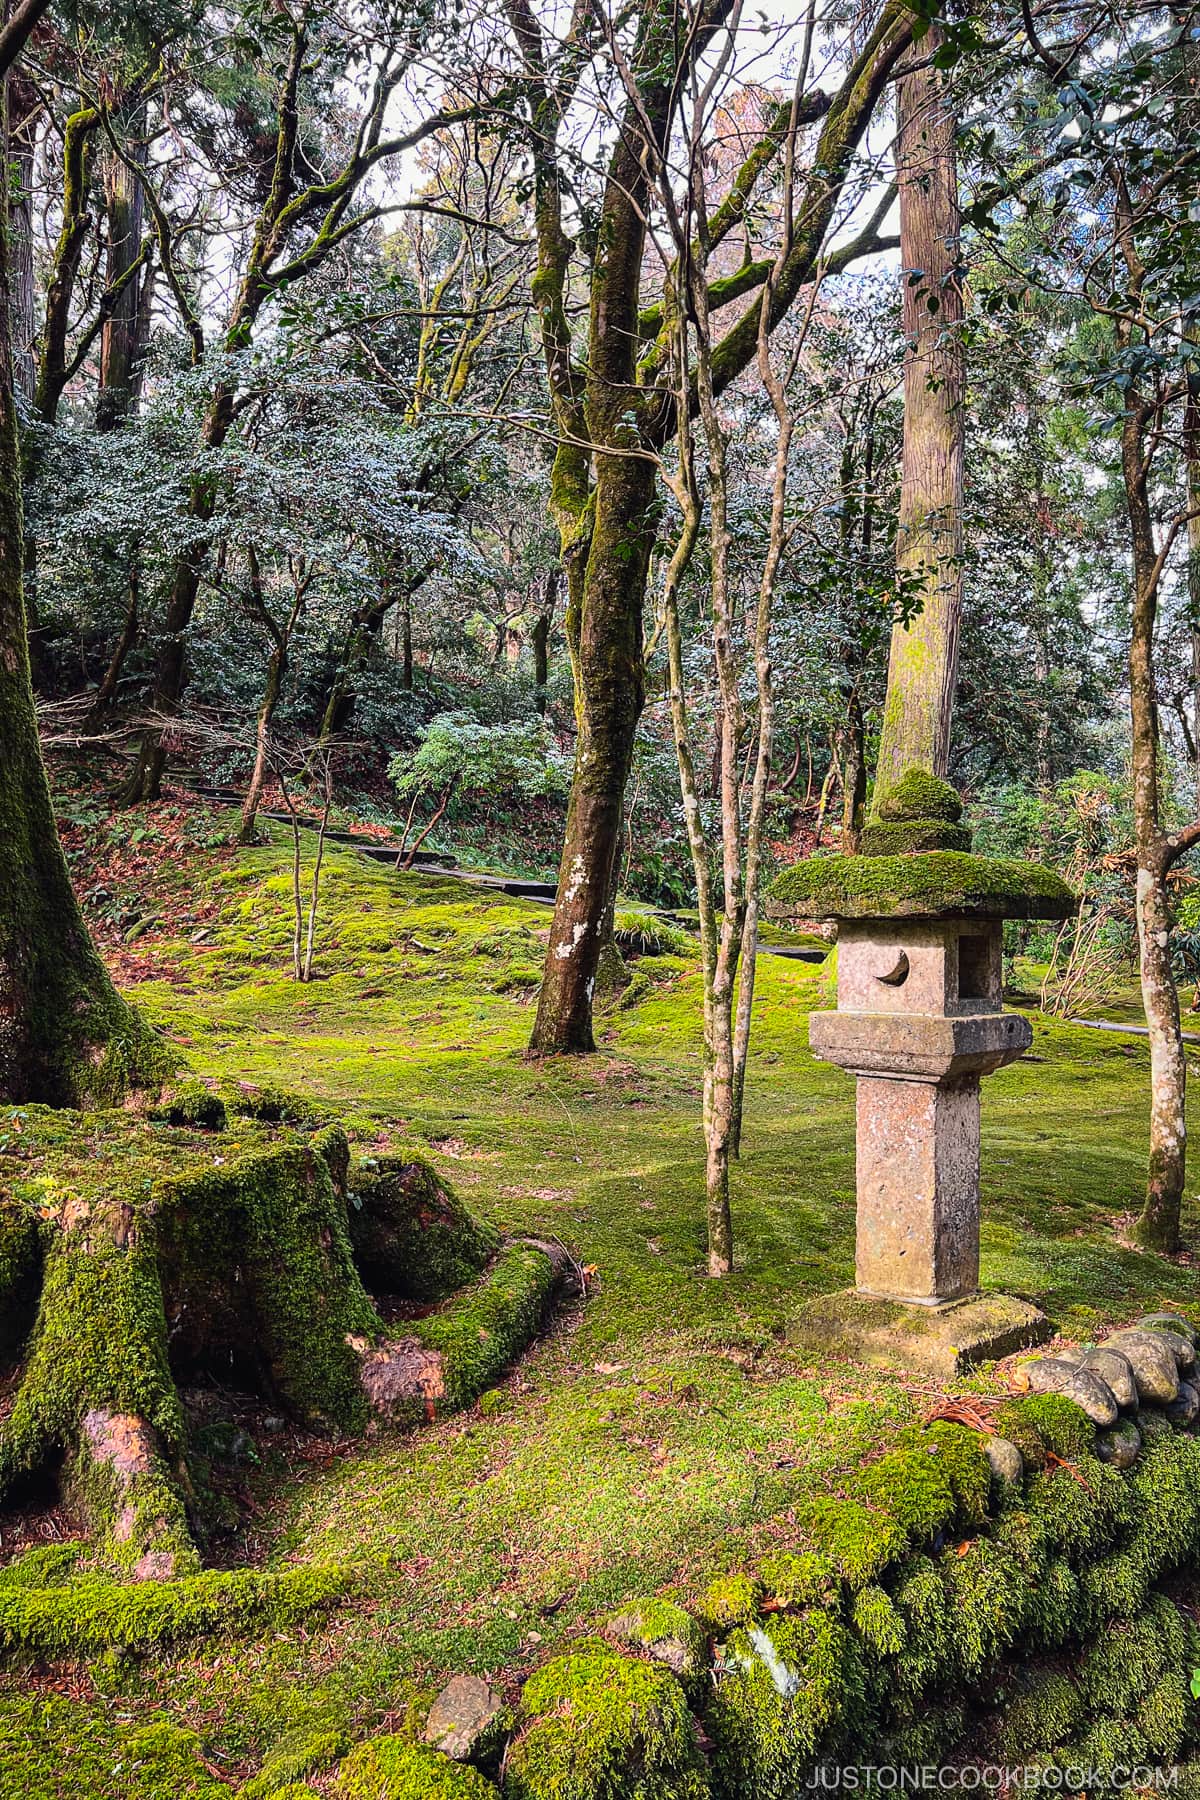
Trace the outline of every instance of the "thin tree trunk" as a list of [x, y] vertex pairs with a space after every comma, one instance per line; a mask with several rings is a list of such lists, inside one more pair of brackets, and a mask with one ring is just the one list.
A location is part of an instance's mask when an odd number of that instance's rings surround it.
[[140, 553], [135, 547], [131, 550], [127, 581], [127, 600], [121, 635], [111, 657], [97, 690], [92, 710], [92, 720], [97, 723], [113, 702], [125, 663], [137, 640], [140, 626]]
[[1189, 377], [1185, 414], [1184, 447], [1186, 461], [1188, 521], [1187, 531], [1188, 557], [1187, 571], [1192, 685], [1192, 734], [1195, 747], [1194, 768], [1196, 811], [1200, 817], [1200, 376], [1193, 372]]
[[[421, 846], [431, 834], [445, 813], [458, 784], [458, 778], [456, 774], [448, 784], [431, 818], [419, 834], [401, 864], [399, 852], [396, 866], [406, 871], [411, 870]], [[412, 816], [412, 809], [406, 823], [404, 837], [406, 839]]]
[[[1148, 1029], [1151, 1084], [1150, 1145], [1145, 1202], [1133, 1233], [1146, 1247], [1171, 1253], [1178, 1248], [1181, 1205], [1186, 1171], [1186, 1059], [1183, 1050], [1179, 1004], [1171, 968], [1171, 915], [1166, 880], [1173, 854], [1160, 818], [1158, 723], [1153, 658], [1160, 568], [1147, 475], [1144, 440], [1153, 407], [1131, 388], [1127, 394], [1122, 439], [1122, 465], [1131, 536], [1134, 586], [1129, 655], [1134, 833], [1137, 862], [1137, 924], [1142, 994]], [[1141, 264], [1128, 264], [1133, 286]], [[1118, 209], [1125, 199], [1123, 186], [1118, 196]]]
[[549, 674], [549, 643], [557, 601], [558, 590], [562, 571], [556, 566], [547, 573], [541, 607], [535, 616], [531, 633], [531, 642], [534, 670], [535, 704], [539, 714], [546, 711]]
[[329, 820], [333, 802], [333, 770], [331, 758], [326, 753], [324, 771], [324, 803], [321, 816], [311, 884], [303, 965], [300, 978], [305, 984], [311, 980], [314, 956], [315, 936], [319, 905], [321, 875]]
[[254, 844], [256, 837], [256, 820], [268, 768], [271, 725], [282, 689], [287, 660], [286, 646], [276, 642], [270, 655], [263, 695], [258, 714], [256, 730], [256, 753], [250, 781], [242, 809], [239, 842], [245, 845]]
[[400, 606], [399, 616], [400, 620], [402, 687], [405, 692], [411, 692], [413, 688], [413, 648], [411, 595], [406, 591]]
[[913, 590], [922, 610], [907, 626], [898, 621], [893, 629], [876, 790], [883, 793], [912, 765], [944, 776], [948, 767], [962, 600], [962, 520], [964, 364], [961, 325], [963, 314], [959, 243], [960, 221], [954, 136], [955, 119], [944, 75], [930, 64], [941, 38], [935, 25], [907, 55], [913, 66], [898, 82], [897, 170], [899, 185], [905, 357], [902, 463], [896, 558], [902, 601]]
[[857, 685], [851, 688], [847, 703], [847, 717], [844, 733], [842, 848], [846, 854], [858, 854], [866, 793], [865, 733], [863, 716]]
[[289, 559], [293, 582], [293, 601], [288, 618], [282, 627], [276, 620], [266, 603], [257, 548], [252, 543], [246, 548], [251, 609], [268, 634], [272, 645], [257, 722], [255, 761], [242, 811], [239, 842], [252, 845], [256, 835], [256, 818], [270, 760], [271, 728], [287, 672], [291, 638], [301, 614], [313, 576], [312, 564], [306, 566], [303, 558]]

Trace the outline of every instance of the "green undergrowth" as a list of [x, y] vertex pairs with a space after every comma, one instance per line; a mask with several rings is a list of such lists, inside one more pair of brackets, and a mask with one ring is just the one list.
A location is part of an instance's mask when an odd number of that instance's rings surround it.
[[[850, 1080], [807, 1054], [807, 1012], [832, 1000], [821, 968], [764, 955], [758, 966], [744, 1152], [732, 1179], [738, 1267], [725, 1283], [704, 1279], [703, 1162], [700, 1135], [700, 984], [694, 955], [664, 957], [633, 1004], [604, 1013], [597, 1057], [530, 1062], [524, 1056], [550, 909], [440, 877], [408, 876], [331, 849], [312, 984], [291, 980], [288, 847], [281, 842], [231, 856], [213, 882], [221, 913], [206, 942], [139, 940], [158, 971], [135, 995], [205, 1079], [304, 1097], [343, 1121], [367, 1155], [420, 1143], [477, 1219], [505, 1233], [560, 1238], [590, 1271], [588, 1303], [467, 1412], [413, 1435], [345, 1443], [293, 1474], [253, 1533], [274, 1569], [352, 1565], [356, 1583], [328, 1615], [163, 1651], [103, 1672], [104, 1706], [123, 1709], [131, 1730], [158, 1712], [199, 1730], [208, 1760], [249, 1777], [281, 1736], [315, 1711], [343, 1709], [365, 1737], [413, 1690], [428, 1693], [458, 1670], [518, 1677], [607, 1613], [674, 1583], [688, 1594], [794, 1548], [797, 1519], [817, 1495], [871, 1511], [855, 1482], [914, 1419], [914, 1401], [901, 1378], [787, 1350], [778, 1333], [799, 1299], [853, 1280], [853, 1094]], [[1195, 1274], [1114, 1241], [1114, 1220], [1138, 1206], [1145, 1161], [1148, 1060], [1143, 1042], [1036, 1021], [1033, 1055], [984, 1085], [984, 1284], [1033, 1297], [1077, 1338], [1154, 1308], [1187, 1305]], [[99, 1701], [56, 1707], [48, 1729], [66, 1760], [92, 1738]], [[885, 1647], [895, 1630], [867, 1574], [854, 1599], [863, 1631]], [[71, 1800], [147, 1800], [152, 1788], [107, 1786], [85, 1774]], [[798, 1593], [821, 1593], [845, 1578], [825, 1562], [793, 1571]], [[851, 1532], [845, 1556], [871, 1566]], [[1110, 1571], [1136, 1588], [1137, 1569]]]

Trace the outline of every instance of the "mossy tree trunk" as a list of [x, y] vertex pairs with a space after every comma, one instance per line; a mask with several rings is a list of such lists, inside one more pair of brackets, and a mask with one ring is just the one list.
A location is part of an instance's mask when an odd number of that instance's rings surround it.
[[130, 1085], [158, 1083], [168, 1062], [165, 1050], [146, 1025], [118, 996], [90, 939], [74, 894], [58, 833], [40, 748], [31, 680], [23, 590], [24, 543], [20, 456], [13, 386], [7, 188], [0, 202], [0, 1101], [73, 1105], [121, 1097]]
[[[624, 797], [644, 695], [643, 609], [659, 510], [657, 463], [674, 430], [679, 386], [671, 367], [682, 263], [666, 275], [661, 300], [642, 306], [649, 173], [659, 162], [687, 84], [682, 61], [705, 53], [726, 24], [729, 0], [711, 0], [685, 40], [667, 0], [647, 0], [636, 9], [637, 38], [619, 72], [624, 104], [606, 173], [603, 204], [586, 277], [589, 299], [586, 359], [576, 355], [567, 303], [576, 245], [565, 229], [562, 198], [575, 178], [559, 159], [558, 136], [577, 83], [593, 52], [588, 9], [576, 9], [565, 39], [549, 55], [542, 27], [527, 0], [505, 0], [507, 17], [520, 54], [533, 174], [537, 270], [532, 286], [557, 434], [549, 510], [558, 529], [567, 590], [565, 633], [574, 673], [577, 749], [555, 910], [531, 1048], [538, 1053], [591, 1050], [594, 985], [617, 871]], [[850, 164], [911, 31], [911, 15], [890, 1], [833, 95], [814, 90], [798, 102], [801, 123], [824, 122], [786, 234], [787, 253], [765, 315], [770, 332], [788, 315], [822, 257]], [[720, 393], [748, 367], [759, 351], [760, 295], [773, 263], [761, 258], [726, 278], [708, 278], [714, 310], [747, 295], [751, 298], [711, 352], [713, 392]], [[706, 256], [739, 230], [760, 179], [780, 155], [791, 104], [776, 106], [707, 226]], [[874, 219], [859, 239], [824, 260], [829, 271], [881, 245]], [[694, 414], [700, 399], [694, 382], [684, 384], [684, 403]]]
[[877, 775], [877, 791], [882, 794], [912, 765], [944, 777], [948, 768], [962, 601], [962, 500], [965, 397], [955, 115], [947, 95], [947, 77], [931, 65], [941, 37], [935, 25], [910, 52], [912, 66], [898, 82], [896, 155], [900, 202], [902, 305], [905, 342], [903, 444], [896, 563], [901, 608], [917, 614], [893, 628]]

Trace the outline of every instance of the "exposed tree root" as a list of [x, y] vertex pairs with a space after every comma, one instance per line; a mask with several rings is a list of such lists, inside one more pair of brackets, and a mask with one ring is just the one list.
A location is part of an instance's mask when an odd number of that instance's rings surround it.
[[[0, 1351], [20, 1361], [15, 1400], [0, 1430], [0, 1503], [26, 1479], [52, 1471], [91, 1524], [93, 1566], [134, 1579], [182, 1575], [197, 1568], [205, 1531], [206, 1465], [190, 1451], [176, 1381], [211, 1379], [262, 1393], [292, 1418], [319, 1429], [353, 1432], [384, 1422], [411, 1424], [468, 1402], [522, 1349], [540, 1325], [560, 1271], [540, 1247], [501, 1244], [498, 1233], [472, 1219], [426, 1163], [408, 1155], [351, 1165], [346, 1139], [336, 1126], [300, 1132], [236, 1120], [225, 1130], [221, 1103], [201, 1089], [167, 1104], [156, 1126], [122, 1114], [68, 1115], [31, 1109], [0, 1147]], [[436, 1308], [389, 1330], [370, 1292]], [[209, 1129], [169, 1122], [205, 1116]]]

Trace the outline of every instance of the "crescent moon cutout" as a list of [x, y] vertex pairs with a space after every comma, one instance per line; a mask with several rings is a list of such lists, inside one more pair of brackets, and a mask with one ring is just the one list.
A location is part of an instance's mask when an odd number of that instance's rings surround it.
[[897, 986], [902, 985], [906, 979], [909, 972], [909, 963], [906, 953], [901, 951], [898, 959], [894, 967], [889, 973], [878, 976], [878, 980], [886, 985]]

